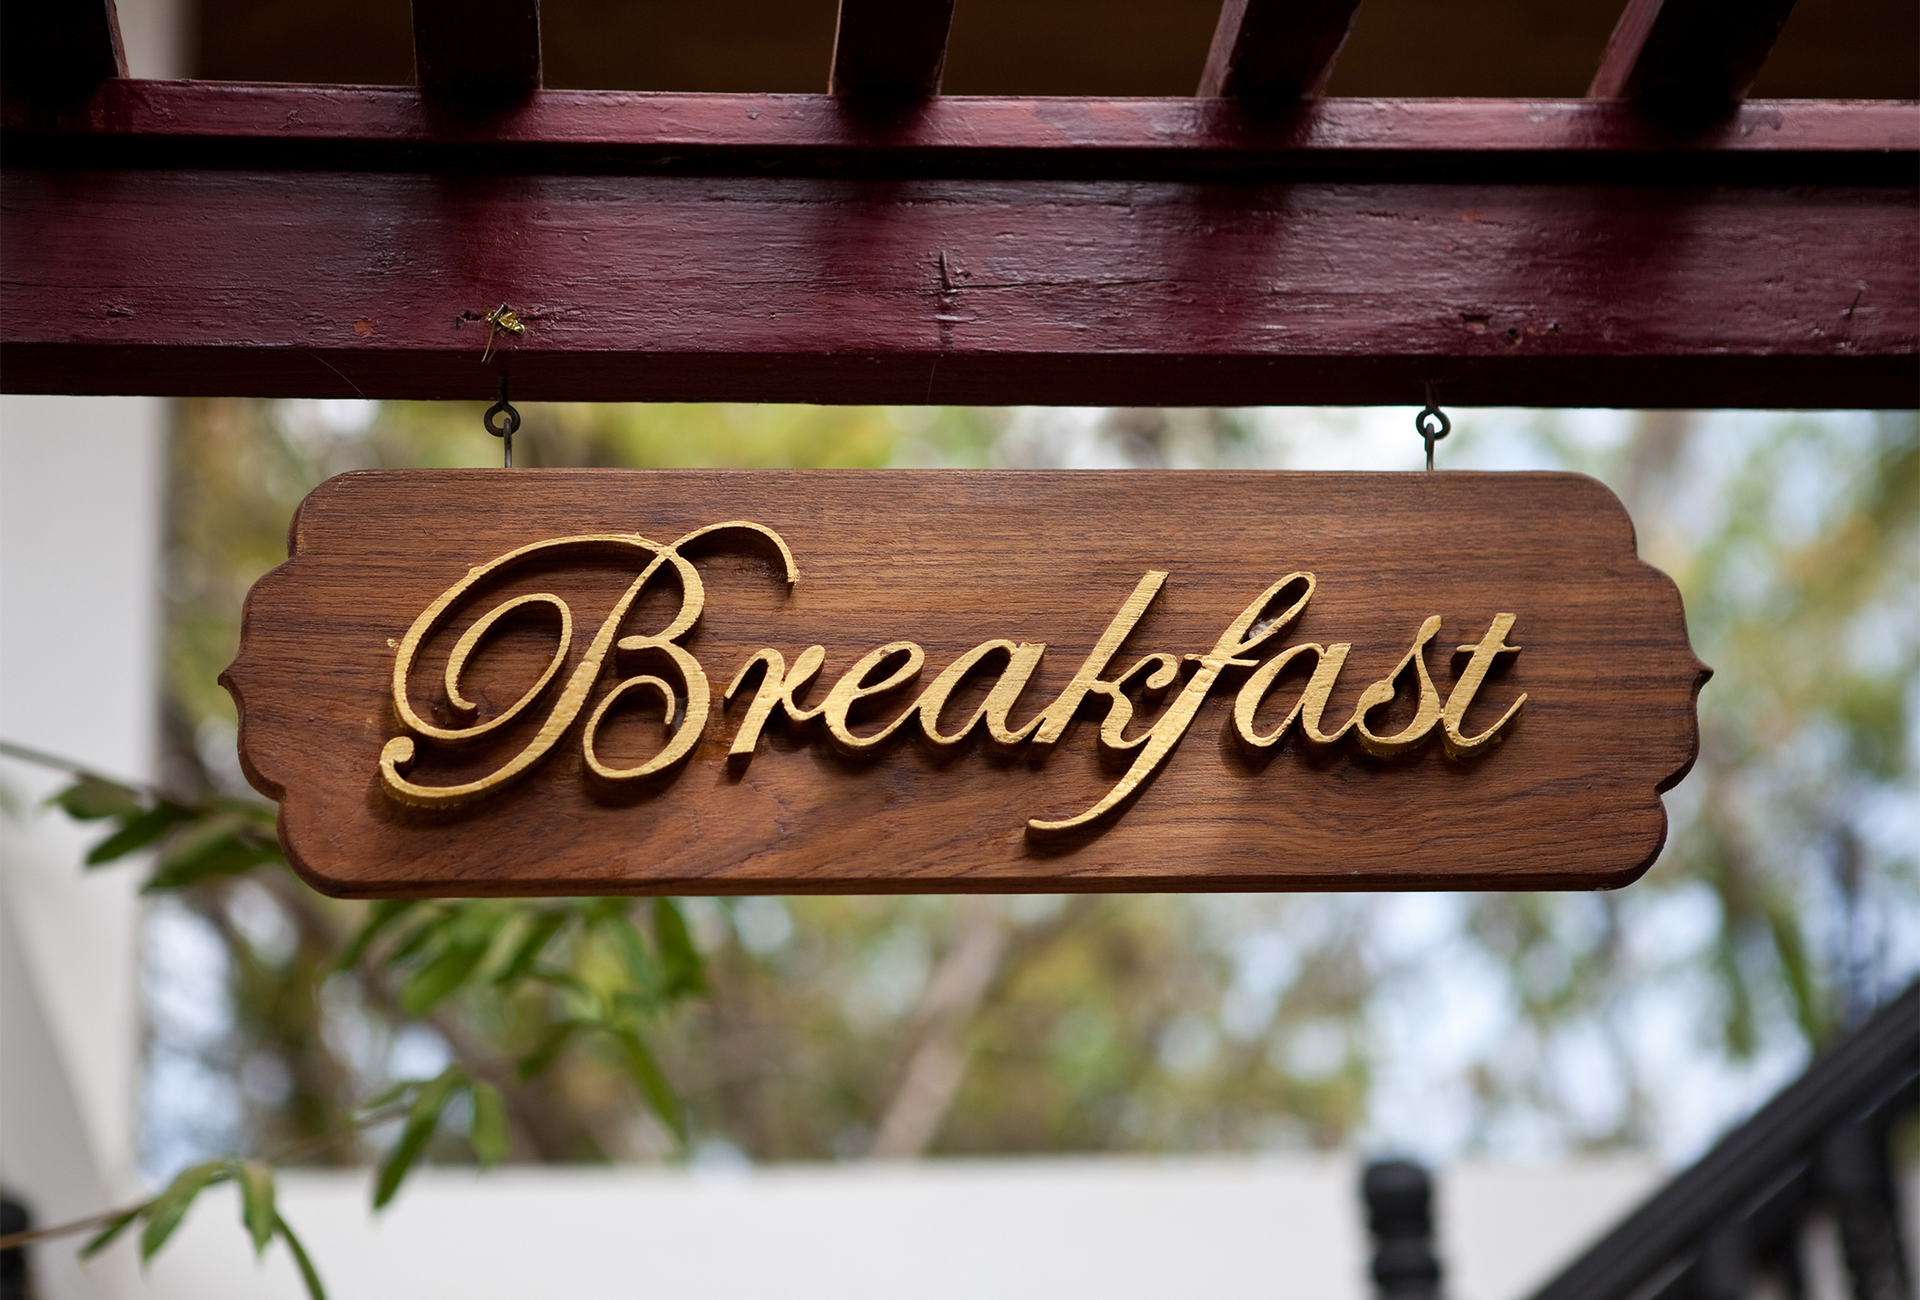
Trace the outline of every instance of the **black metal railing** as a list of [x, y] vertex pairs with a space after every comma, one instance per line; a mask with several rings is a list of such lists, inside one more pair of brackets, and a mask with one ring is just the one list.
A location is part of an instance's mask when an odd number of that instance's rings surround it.
[[1765, 1274], [1789, 1297], [1807, 1293], [1800, 1246], [1807, 1217], [1818, 1210], [1832, 1216], [1856, 1300], [1913, 1300], [1913, 1278], [1901, 1241], [1890, 1149], [1891, 1127], [1920, 1102], [1920, 983], [1915, 983], [1818, 1058], [1802, 1076], [1634, 1211], [1534, 1295], [1533, 1300], [1742, 1300]]

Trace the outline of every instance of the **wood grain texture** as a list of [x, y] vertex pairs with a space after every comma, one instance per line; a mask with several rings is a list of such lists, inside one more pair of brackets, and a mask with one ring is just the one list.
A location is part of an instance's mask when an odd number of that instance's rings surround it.
[[1648, 126], [1628, 104], [1318, 104], [1270, 116], [1227, 102], [934, 102], [881, 118], [828, 96], [532, 96], [521, 109], [451, 114], [414, 92], [142, 85], [67, 112], [13, 105], [0, 114], [0, 302], [11, 332], [0, 359], [4, 391], [490, 398], [494, 386], [474, 316], [508, 302], [529, 327], [511, 354], [516, 397], [1206, 405], [1415, 402], [1433, 381], [1449, 403], [1760, 407], [1920, 406], [1920, 223], [1913, 223], [1920, 106], [1749, 106], [1705, 133]]
[[953, 0], [840, 0], [828, 90], [834, 95], [916, 99], [935, 95], [939, 92], [953, 10]]
[[528, 327], [507, 352], [517, 399], [749, 401], [1216, 405], [1409, 403], [1432, 382], [1448, 404], [1653, 407], [1909, 406], [1920, 379], [1920, 232], [1911, 191], [1875, 187], [1670, 189], [1622, 186], [1314, 183], [1238, 186], [1152, 182], [870, 181], [573, 175], [491, 176], [156, 170], [137, 172], [7, 172], [1, 185], [0, 382], [8, 391], [485, 399], [494, 391], [481, 315], [506, 302]]
[[1197, 93], [1201, 95], [1284, 101], [1318, 93], [1326, 82], [1358, 8], [1360, 0], [1224, 0]]
[[530, 399], [1149, 404], [1372, 403], [1417, 401], [1431, 381], [1450, 404], [1677, 406], [1907, 406], [1920, 380], [1920, 242], [1914, 219], [1920, 112], [1914, 105], [1753, 104], [1700, 132], [1649, 124], [1630, 104], [1319, 101], [1279, 114], [1228, 101], [935, 100], [893, 109], [825, 96], [666, 96], [539, 92], [514, 109], [478, 110], [399, 90], [110, 83], [73, 111], [9, 101], [0, 213], [0, 385], [11, 391], [481, 398], [494, 393], [474, 317], [507, 302], [529, 326], [511, 353], [515, 395]]
[[0, 76], [9, 92], [27, 101], [62, 109], [86, 98], [103, 79], [126, 77], [127, 69], [114, 0], [5, 0], [0, 5]]
[[[296, 867], [320, 889], [352, 895], [1608, 887], [1630, 882], [1654, 859], [1666, 831], [1659, 793], [1681, 778], [1697, 750], [1694, 698], [1703, 680], [1673, 583], [1638, 560], [1626, 512], [1597, 482], [1573, 475], [585, 471], [414, 471], [342, 475], [304, 502], [291, 529], [292, 557], [249, 595], [240, 655], [223, 678], [240, 706], [242, 762], [256, 787], [281, 801], [282, 838]], [[1135, 584], [1152, 569], [1170, 576], [1115, 660], [1114, 672], [1145, 654], [1204, 655], [1254, 596], [1290, 571], [1313, 571], [1318, 585], [1305, 613], [1274, 644], [1351, 642], [1327, 719], [1345, 718], [1364, 686], [1400, 663], [1426, 617], [1444, 621], [1426, 661], [1442, 693], [1465, 668], [1450, 647], [1478, 640], [1498, 613], [1514, 613], [1511, 665], [1488, 680], [1472, 715], [1483, 728], [1524, 693], [1528, 703], [1501, 743], [1477, 759], [1450, 760], [1436, 741], [1398, 759], [1375, 759], [1346, 741], [1324, 751], [1290, 739], [1254, 758], [1229, 730], [1243, 669], [1212, 691], [1177, 749], [1132, 805], [1091, 834], [1036, 841], [1025, 822], [1090, 807], [1121, 775], [1097, 756], [1098, 711], [1087, 711], [1045, 758], [966, 745], [949, 754], [903, 735], [861, 760], [844, 758], [805, 728], [772, 727], [745, 768], [726, 762], [744, 702], [719, 713], [718, 697], [755, 650], [826, 646], [825, 672], [809, 699], [875, 646], [908, 639], [925, 648], [921, 687], [965, 649], [1001, 636], [1049, 646], [1013, 717], [1023, 720], [1058, 695]], [[468, 569], [535, 541], [591, 532], [638, 532], [662, 540], [733, 518], [779, 530], [802, 574], [789, 591], [762, 550], [726, 548], [698, 559], [707, 612], [684, 644], [711, 682], [717, 709], [683, 769], [642, 796], [606, 797], [584, 777], [579, 725], [517, 785], [451, 811], [407, 808], [381, 791], [377, 758], [399, 729], [390, 692], [397, 638]], [[630, 561], [605, 555], [492, 580], [427, 643], [409, 692], [410, 707], [431, 710], [453, 642], [496, 602], [540, 590], [560, 595], [591, 630], [638, 571]], [[535, 616], [473, 662], [482, 721], [519, 696], [552, 658], [554, 625]], [[475, 751], [424, 749], [412, 779], [446, 785], [498, 764], [537, 728], [538, 707]], [[632, 764], [661, 745], [657, 708], [601, 733], [601, 761]], [[659, 629], [680, 600], [670, 584], [631, 611], [621, 632]], [[1276, 723], [1289, 694], [1284, 682], [1258, 724]], [[614, 687], [611, 666], [594, 683], [596, 700]]]
[[121, 80], [103, 83], [78, 105], [49, 105], [9, 99], [0, 110], [7, 165], [75, 169], [183, 167], [509, 174], [519, 172], [849, 177], [895, 180], [971, 176], [1013, 179], [1208, 180], [1248, 183], [1326, 179], [1373, 181], [1911, 185], [1920, 144], [1920, 106], [1905, 101], [1755, 101], [1706, 126], [1674, 126], [1624, 103], [1591, 100], [1321, 99], [1276, 106], [1222, 99], [940, 98], [892, 105], [823, 95], [645, 93], [547, 90], [492, 110], [449, 104], [411, 88]]
[[412, 0], [416, 76], [421, 88], [431, 96], [447, 96], [480, 101], [514, 100], [541, 86], [542, 64], [539, 0]]
[[1588, 93], [1593, 98], [1635, 100], [1654, 112], [1686, 116], [1718, 112], [1746, 95], [1791, 13], [1795, 0], [1627, 0]]

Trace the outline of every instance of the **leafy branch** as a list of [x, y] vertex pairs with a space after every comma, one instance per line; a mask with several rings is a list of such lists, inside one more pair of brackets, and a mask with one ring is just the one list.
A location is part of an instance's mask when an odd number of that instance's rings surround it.
[[[508, 1097], [553, 1068], [563, 1055], [597, 1041], [608, 1047], [640, 1097], [684, 1149], [687, 1138], [686, 1112], [648, 1043], [653, 1026], [676, 1003], [708, 991], [704, 965], [677, 903], [656, 898], [642, 916], [630, 900], [387, 900], [373, 903], [356, 929], [343, 931], [287, 867], [270, 805], [220, 796], [183, 801], [13, 743], [0, 742], [0, 754], [68, 771], [73, 780], [46, 801], [77, 821], [105, 823], [109, 832], [85, 854], [89, 869], [151, 850], [155, 861], [142, 892], [197, 895], [264, 868], [272, 895], [290, 907], [302, 929], [334, 952], [316, 975], [350, 974], [397, 1017], [432, 1023], [459, 1059], [431, 1079], [401, 1080], [351, 1113], [346, 1123], [298, 1141], [265, 1161], [225, 1155], [183, 1169], [159, 1194], [130, 1206], [62, 1225], [0, 1237], [0, 1248], [95, 1230], [79, 1253], [90, 1258], [138, 1222], [143, 1263], [163, 1247], [202, 1192], [228, 1182], [240, 1186], [243, 1222], [259, 1255], [276, 1237], [286, 1244], [313, 1300], [325, 1300], [314, 1262], [275, 1206], [274, 1166], [397, 1119], [400, 1130], [377, 1162], [371, 1202], [377, 1211], [391, 1202], [452, 1114], [465, 1110], [467, 1144], [483, 1169], [505, 1159], [514, 1145], [515, 1113], [530, 1128], [545, 1108], [511, 1103]], [[491, 1023], [532, 1024], [525, 1044], [504, 1059], [481, 1046], [450, 1009], [457, 1002]]]

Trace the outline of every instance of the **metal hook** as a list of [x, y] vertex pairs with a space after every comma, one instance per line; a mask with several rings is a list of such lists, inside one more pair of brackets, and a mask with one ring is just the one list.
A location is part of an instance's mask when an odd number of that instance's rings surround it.
[[[512, 468], [512, 438], [521, 426], [522, 420], [519, 412], [508, 402], [508, 376], [502, 373], [498, 382], [498, 401], [483, 414], [483, 424], [492, 435], [503, 439], [504, 468]], [[503, 424], [496, 425], [495, 417], [505, 415]]]
[[1431, 472], [1434, 468], [1434, 450], [1437, 442], [1447, 437], [1451, 431], [1451, 420], [1438, 406], [1435, 399], [1433, 386], [1430, 382], [1426, 387], [1427, 405], [1415, 416], [1415, 427], [1425, 443], [1426, 455], [1426, 469]]

